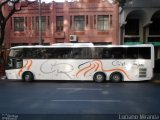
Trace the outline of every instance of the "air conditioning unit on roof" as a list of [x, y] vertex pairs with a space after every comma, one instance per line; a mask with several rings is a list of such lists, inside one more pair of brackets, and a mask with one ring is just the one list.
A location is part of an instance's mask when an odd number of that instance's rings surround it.
[[69, 40], [72, 42], [76, 42], [77, 40], [77, 36], [75, 35], [70, 35]]

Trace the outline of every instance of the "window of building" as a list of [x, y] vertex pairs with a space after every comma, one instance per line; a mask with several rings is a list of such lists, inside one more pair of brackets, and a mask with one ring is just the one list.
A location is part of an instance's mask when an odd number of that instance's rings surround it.
[[48, 30], [50, 27], [50, 16], [48, 16]]
[[[41, 25], [42, 29], [41, 27], [43, 33], [44, 32], [46, 31], [46, 16], [42, 16], [41, 19]], [[38, 32], [39, 30], [39, 17], [36, 17], [36, 28]]]
[[109, 22], [109, 16], [107, 15], [99, 15], [98, 18], [98, 30], [101, 31], [105, 31], [109, 29], [109, 24], [108, 26]]
[[127, 19], [127, 24], [125, 26], [125, 35], [139, 35], [139, 19]]
[[62, 32], [63, 30], [63, 16], [56, 16], [56, 31], [58, 32]]
[[74, 16], [74, 30], [77, 31], [84, 31], [85, 23], [85, 16]]
[[32, 28], [34, 31], [34, 21], [35, 21], [33, 16], [32, 19]]
[[12, 30], [12, 16], [10, 19], [11, 28]]
[[72, 16], [70, 16], [70, 29], [72, 29]]
[[94, 15], [94, 29], [96, 29], [96, 17], [98, 16]]
[[160, 26], [159, 28], [160, 24], [160, 19], [156, 19], [152, 21], [154, 22], [149, 26], [149, 34], [152, 35], [159, 35], [160, 33]]
[[25, 17], [25, 25], [26, 31], [28, 26], [27, 21], [27, 17]]
[[113, 18], [111, 14], [110, 16], [110, 28], [114, 27], [113, 26]]
[[14, 31], [24, 31], [24, 17], [14, 17]]
[[89, 24], [88, 19], [88, 14], [86, 17], [86, 27], [88, 27], [88, 22]]

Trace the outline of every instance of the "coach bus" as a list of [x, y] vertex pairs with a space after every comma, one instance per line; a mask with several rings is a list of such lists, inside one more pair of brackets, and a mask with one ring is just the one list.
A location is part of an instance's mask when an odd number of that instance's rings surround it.
[[134, 45], [95, 45], [91, 43], [59, 43], [48, 46], [22, 46], [12, 47], [10, 50], [8, 63], [5, 71], [8, 79], [19, 79], [24, 81], [43, 80], [77, 80], [88, 81], [92, 80], [96, 82], [113, 81], [111, 82], [132, 81], [140, 81], [149, 80], [153, 77], [154, 59], [154, 49], [153, 45], [148, 44]]

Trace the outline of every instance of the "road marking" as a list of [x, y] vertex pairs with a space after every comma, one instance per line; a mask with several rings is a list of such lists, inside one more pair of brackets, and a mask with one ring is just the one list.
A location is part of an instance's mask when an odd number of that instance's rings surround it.
[[50, 100], [53, 102], [105, 102], [108, 103], [106, 102], [113, 103], [118, 103], [122, 101], [119, 100]]
[[100, 91], [104, 89], [92, 88], [55, 88], [58, 90], [80, 90], [93, 91]]

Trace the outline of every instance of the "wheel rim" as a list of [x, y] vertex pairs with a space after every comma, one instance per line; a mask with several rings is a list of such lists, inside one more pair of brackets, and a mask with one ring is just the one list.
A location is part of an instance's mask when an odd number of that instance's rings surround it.
[[121, 79], [119, 75], [116, 75], [112, 78], [116, 81], [119, 81]]
[[25, 75], [25, 79], [27, 82], [30, 78], [30, 76], [29, 75]]
[[97, 80], [98, 81], [102, 81], [103, 80], [103, 76], [100, 74], [99, 74], [96, 76]]
[[122, 80], [122, 76], [119, 74], [114, 74], [112, 77], [112, 81], [116, 82], [120, 82]]

